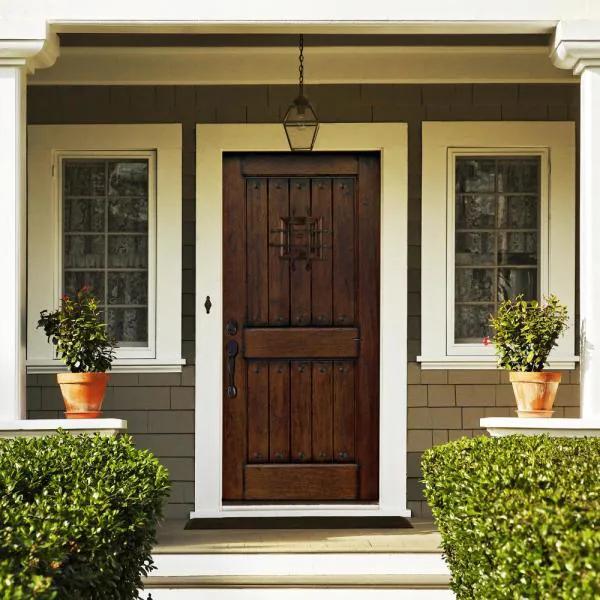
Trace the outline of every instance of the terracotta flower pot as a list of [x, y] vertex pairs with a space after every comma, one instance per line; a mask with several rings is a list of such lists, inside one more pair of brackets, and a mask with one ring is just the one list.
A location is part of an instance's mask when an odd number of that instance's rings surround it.
[[512, 384], [517, 403], [517, 413], [519, 417], [536, 418], [552, 417], [554, 411], [552, 410], [554, 401], [561, 378], [561, 373], [541, 371], [543, 372], [509, 372], [509, 378]]
[[57, 373], [57, 380], [61, 390], [65, 405], [65, 418], [97, 418], [101, 416], [101, 409], [104, 396], [110, 373], [72, 373]]

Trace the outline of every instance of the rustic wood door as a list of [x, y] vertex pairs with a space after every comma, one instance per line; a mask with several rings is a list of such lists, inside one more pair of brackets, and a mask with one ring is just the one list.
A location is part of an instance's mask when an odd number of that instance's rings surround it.
[[379, 377], [380, 167], [378, 154], [226, 154], [224, 158], [223, 321], [224, 380], [223, 501], [373, 501], [378, 499], [379, 465]]

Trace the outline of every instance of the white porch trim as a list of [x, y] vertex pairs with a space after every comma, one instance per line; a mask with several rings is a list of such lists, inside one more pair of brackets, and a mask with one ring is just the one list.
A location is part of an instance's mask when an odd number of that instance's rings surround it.
[[0, 39], [0, 208], [2, 215], [0, 222], [0, 271], [3, 277], [4, 288], [0, 298], [0, 313], [4, 319], [3, 336], [0, 352], [0, 376], [2, 395], [0, 402], [0, 421], [9, 422], [25, 418], [26, 408], [25, 363], [26, 341], [26, 226], [26, 95], [27, 73], [33, 71], [36, 66], [50, 66], [58, 56], [57, 36], [50, 36], [48, 40], [38, 29], [34, 37], [19, 36], [18, 30], [8, 39]]
[[21, 64], [0, 65], [0, 204], [2, 212], [0, 223], [0, 269], [3, 279], [4, 289], [0, 297], [0, 313], [3, 317], [3, 339], [0, 348], [0, 379], [2, 383], [2, 399], [0, 403], [0, 420], [9, 421], [25, 418], [25, 339], [25, 307], [26, 291], [25, 287], [26, 259], [25, 243], [26, 237], [26, 186], [25, 173], [26, 139], [26, 65], [24, 59]]
[[[255, 516], [368, 514], [410, 516], [406, 506], [406, 453], [407, 439], [406, 358], [407, 246], [405, 237], [407, 229], [407, 125], [402, 123], [323, 124], [320, 130], [315, 151], [381, 151], [381, 230], [380, 449], [380, 484], [379, 503], [367, 506], [257, 506], [255, 510], [228, 510], [222, 504], [222, 405], [223, 399], [222, 350], [222, 153], [230, 151], [288, 151], [287, 143], [282, 125], [197, 125], [196, 156], [196, 240], [196, 313], [195, 508], [190, 518], [238, 516]], [[214, 307], [208, 315], [203, 304], [208, 294]]]

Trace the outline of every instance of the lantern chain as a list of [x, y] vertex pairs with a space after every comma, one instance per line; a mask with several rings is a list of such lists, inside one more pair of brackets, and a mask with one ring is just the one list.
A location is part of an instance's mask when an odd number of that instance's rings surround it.
[[299, 96], [303, 96], [304, 72], [304, 53], [303, 55], [304, 47], [304, 38], [303, 34], [300, 34], [299, 39]]

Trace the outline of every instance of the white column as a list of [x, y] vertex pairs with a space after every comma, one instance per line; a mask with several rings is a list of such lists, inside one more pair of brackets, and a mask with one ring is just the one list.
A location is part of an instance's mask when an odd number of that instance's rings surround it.
[[580, 274], [579, 278], [580, 294], [581, 418], [600, 417], [600, 66], [589, 66], [582, 69], [581, 76], [580, 154]]
[[580, 77], [580, 227], [579, 237], [580, 259], [579, 285], [580, 297], [580, 332], [581, 388], [580, 393], [581, 417], [585, 419], [600, 419], [600, 20], [584, 20], [562, 21], [557, 25], [552, 46], [551, 58], [555, 66], [571, 70]]
[[1, 340], [0, 345], [0, 421], [10, 421], [25, 418], [25, 394], [26, 264], [25, 242], [26, 234], [26, 65], [13, 60], [8, 64], [0, 64], [0, 272], [2, 280], [0, 295]]

